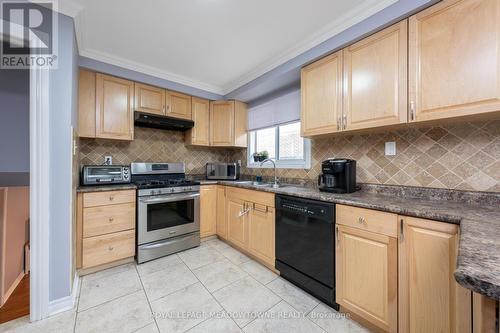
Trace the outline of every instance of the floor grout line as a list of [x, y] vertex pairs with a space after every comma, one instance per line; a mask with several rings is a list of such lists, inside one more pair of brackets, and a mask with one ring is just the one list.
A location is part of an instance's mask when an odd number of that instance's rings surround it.
[[[153, 322], [154, 322], [156, 327], [158, 330], [159, 333], [160, 331], [160, 330], [157, 322], [155, 316], [153, 316], [153, 311], [151, 303], [147, 294], [140, 275], [138, 270], [137, 268], [137, 264], [134, 265], [134, 266], [140, 282], [149, 307], [150, 309], [150, 314], [153, 318]], [[143, 326], [146, 327], [147, 325]]]

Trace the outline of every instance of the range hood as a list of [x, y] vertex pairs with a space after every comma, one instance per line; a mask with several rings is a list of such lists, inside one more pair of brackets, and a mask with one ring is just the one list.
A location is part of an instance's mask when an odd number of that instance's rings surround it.
[[154, 128], [169, 130], [185, 131], [194, 127], [194, 121], [188, 120], [159, 115], [135, 111], [134, 114], [134, 122], [135, 126]]

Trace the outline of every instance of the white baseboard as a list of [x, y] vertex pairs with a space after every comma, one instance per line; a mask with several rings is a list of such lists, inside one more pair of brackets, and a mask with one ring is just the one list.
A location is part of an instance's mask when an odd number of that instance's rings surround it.
[[73, 283], [72, 291], [70, 295], [56, 300], [50, 301], [48, 310], [49, 316], [52, 316], [62, 312], [70, 310], [74, 308], [76, 304], [77, 296], [78, 298], [79, 283], [80, 283], [78, 274], [75, 275]]

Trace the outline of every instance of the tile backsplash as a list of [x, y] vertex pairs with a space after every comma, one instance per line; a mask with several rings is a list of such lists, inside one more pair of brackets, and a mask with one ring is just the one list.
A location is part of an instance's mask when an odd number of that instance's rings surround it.
[[[424, 127], [411, 127], [379, 133], [365, 134], [342, 135], [312, 140], [312, 168], [308, 170], [302, 169], [278, 169], [279, 177], [307, 179], [314, 182], [321, 171], [321, 161], [330, 157], [351, 158], [357, 160], [357, 181], [364, 183], [402, 185], [467, 190], [500, 192], [500, 120], [477, 122], [464, 122], [442, 126]], [[255, 169], [243, 167], [241, 172], [246, 175], [255, 175], [272, 176], [272, 169]], [[396, 141], [396, 156], [384, 156], [384, 149], [386, 141]], [[235, 160], [241, 159], [246, 167], [246, 151], [234, 151], [230, 159]]]
[[133, 162], [186, 162], [186, 172], [190, 174], [205, 174], [205, 162], [224, 162], [228, 160], [230, 151], [223, 149], [200, 147], [192, 147], [184, 145], [184, 133], [177, 131], [168, 131], [164, 130], [135, 127], [135, 138], [132, 142], [100, 139], [80, 139], [80, 165], [89, 164], [102, 164], [104, 160], [104, 156], [109, 155], [113, 156], [113, 164], [129, 164]]
[[[278, 175], [282, 178], [299, 178], [313, 183], [321, 172], [321, 161], [329, 157], [343, 157], [357, 160], [357, 181], [363, 183], [403, 185], [466, 190], [500, 192], [500, 120], [492, 121], [468, 122], [428, 127], [410, 127], [384, 132], [365, 134], [341, 135], [312, 140], [312, 168], [308, 170], [302, 169], [278, 169]], [[205, 174], [205, 162], [221, 162], [242, 160], [242, 174], [249, 176], [261, 175], [272, 176], [272, 169], [254, 169], [246, 167], [246, 149], [226, 149], [185, 146], [183, 132], [168, 131], [135, 127], [135, 141], [130, 142], [96, 139], [80, 139], [80, 164], [102, 164], [105, 155], [113, 155], [113, 164], [128, 164], [135, 161], [156, 161], [163, 162], [182, 161], [186, 163], [187, 174]], [[396, 156], [384, 156], [384, 149], [386, 141], [396, 141]]]

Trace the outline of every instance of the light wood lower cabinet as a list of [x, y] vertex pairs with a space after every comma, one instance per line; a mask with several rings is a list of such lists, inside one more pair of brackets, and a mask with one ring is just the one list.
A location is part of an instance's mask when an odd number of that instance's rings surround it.
[[200, 237], [206, 237], [211, 236], [216, 234], [217, 205], [217, 185], [203, 185], [200, 189]]
[[217, 210], [216, 219], [217, 217], [216, 230], [217, 236], [223, 239], [227, 239], [227, 228], [226, 205], [226, 187], [218, 184], [217, 189]]
[[115, 191], [96, 192], [78, 193], [77, 200], [76, 260], [76, 267], [82, 272], [89, 270], [97, 270], [115, 264], [122, 259], [131, 258], [135, 255], [135, 232], [136, 190], [119, 190]]
[[456, 265], [459, 229], [457, 225], [416, 218], [400, 216], [402, 231], [399, 246], [399, 332], [471, 332], [471, 291], [459, 286], [455, 280], [453, 274]]
[[271, 266], [275, 266], [275, 212], [274, 208], [263, 205], [252, 203], [251, 206], [248, 219], [248, 251], [252, 254]]
[[227, 238], [229, 241], [242, 248], [246, 248], [247, 240], [248, 208], [246, 202], [240, 199], [229, 197], [226, 202], [227, 220], [227, 228], [228, 226]]
[[[226, 198], [227, 240], [236, 246], [241, 250], [251, 255], [259, 261], [269, 267], [275, 267], [275, 220], [274, 195], [270, 193], [266, 193], [238, 188], [227, 187]], [[254, 200], [259, 202], [253, 202], [249, 200]]]
[[[397, 279], [398, 259], [397, 239], [391, 230], [397, 229], [397, 215], [341, 205], [337, 205], [336, 248], [336, 301], [346, 311], [356, 314], [384, 331], [391, 332], [397, 332], [398, 301]], [[385, 223], [389, 227], [381, 229], [377, 226]], [[363, 230], [367, 224], [370, 231]], [[380, 233], [372, 232], [379, 229]]]

